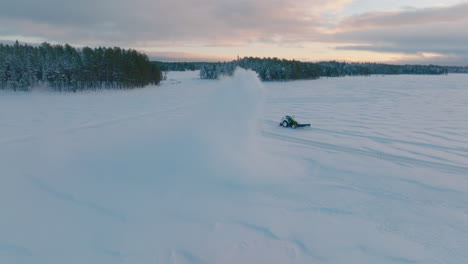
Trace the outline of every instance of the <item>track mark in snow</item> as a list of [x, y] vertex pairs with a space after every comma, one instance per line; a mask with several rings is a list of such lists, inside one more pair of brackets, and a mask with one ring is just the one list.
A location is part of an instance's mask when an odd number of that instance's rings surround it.
[[[449, 147], [431, 144], [429, 143], [416, 142], [382, 137], [363, 135], [358, 134], [350, 132], [342, 131], [338, 131], [318, 128], [310, 127], [308, 130], [320, 132], [324, 132], [327, 134], [336, 134], [357, 137], [364, 138], [376, 141], [382, 143], [399, 143], [417, 146], [433, 148], [433, 149], [446, 150], [462, 152], [468, 153], [468, 148], [458, 147]], [[272, 120], [268, 120], [268, 124], [277, 124]], [[444, 138], [444, 139], [449, 141], [452, 139]], [[468, 157], [468, 155], [460, 155], [464, 157]], [[458, 142], [460, 143], [464, 143], [468, 144], [468, 142]], [[420, 133], [419, 131], [415, 133]], [[459, 155], [461, 154], [453, 153]]]
[[414, 180], [406, 179], [400, 179], [400, 181], [405, 182], [416, 185], [420, 187], [431, 191], [444, 192], [456, 193], [460, 193], [459, 191], [452, 189], [437, 187], [422, 183]]
[[385, 259], [392, 262], [401, 263], [418, 263], [419, 261], [399, 256], [392, 256], [385, 253], [380, 250], [373, 249], [369, 247], [362, 246], [358, 246], [358, 249], [366, 255], [377, 257], [380, 259]]
[[131, 121], [140, 118], [150, 116], [152, 116], [156, 114], [161, 114], [169, 112], [172, 112], [180, 109], [183, 107], [174, 107], [176, 108], [166, 109], [163, 111], [156, 111], [148, 112], [132, 115], [118, 117], [106, 120], [86, 123], [81, 125], [68, 128], [62, 130], [62, 132], [67, 133], [71, 133], [75, 132], [92, 128], [96, 128], [108, 125], [117, 124], [121, 123], [125, 121]]
[[373, 157], [379, 159], [397, 162], [425, 167], [429, 167], [449, 172], [463, 173], [464, 175], [468, 175], [468, 167], [452, 165], [443, 163], [427, 161], [417, 159], [408, 157], [394, 155], [386, 153], [369, 151], [354, 148], [315, 141], [298, 138], [274, 133], [265, 131], [262, 131], [262, 134], [271, 138], [287, 141], [304, 145], [308, 145], [320, 148], [344, 152], [366, 156]]
[[[134, 115], [123, 116], [105, 120], [93, 122], [90, 122], [80, 125], [54, 131], [49, 134], [69, 134], [89, 129], [103, 127], [109, 125], [117, 124], [122, 123], [126, 121], [131, 121], [140, 118], [152, 116], [158, 114], [162, 114], [170, 112], [172, 113], [178, 110], [183, 108], [181, 107], [173, 107], [175, 108], [166, 109], [163, 111], [155, 111], [142, 113]], [[25, 142], [26, 141], [37, 140], [41, 138], [41, 136], [29, 135], [25, 135], [23, 136], [19, 136], [17, 137], [0, 139], [0, 145], [12, 144], [17, 143]]]
[[274, 240], [282, 241], [285, 242], [290, 243], [301, 250], [304, 254], [313, 258], [320, 261], [324, 261], [324, 258], [318, 255], [306, 246], [306, 244], [299, 240], [295, 238], [296, 239], [283, 239], [274, 234], [271, 230], [265, 227], [254, 225], [252, 224], [239, 221], [234, 222], [234, 223], [249, 230], [262, 234], [265, 237]]
[[12, 255], [17, 256], [32, 256], [32, 255], [31, 251], [27, 248], [19, 245], [8, 243], [0, 242], [0, 256], [4, 254]]
[[331, 215], [354, 215], [354, 212], [337, 208], [316, 207], [303, 207], [301, 208], [289, 209], [290, 211], [299, 212], [310, 211], [319, 212]]
[[258, 233], [260, 233], [264, 236], [271, 239], [278, 240], [282, 240], [267, 228], [265, 227], [258, 226], [251, 224], [238, 221], [235, 223], [243, 227], [254, 231]]
[[378, 198], [392, 200], [405, 202], [403, 201], [409, 201], [409, 198], [400, 194], [386, 191], [380, 189], [376, 190], [372, 188], [365, 187], [351, 186], [353, 185], [348, 186], [340, 185], [322, 185], [325, 187], [333, 189], [338, 189], [347, 191], [354, 192], [361, 194], [365, 194]]
[[171, 262], [174, 264], [201, 264], [205, 263], [205, 262], [201, 260], [201, 259], [190, 252], [186, 250], [182, 250], [180, 249], [178, 250], [173, 250], [171, 256]]
[[121, 261], [123, 260], [122, 253], [120, 251], [107, 249], [96, 249], [97, 252], [107, 256], [112, 257]]
[[17, 137], [9, 138], [0, 139], [0, 145], [7, 144], [15, 143], [19, 142], [23, 142], [36, 139], [35, 138], [35, 137], [31, 135], [27, 135], [25, 136], [21, 136]]
[[124, 215], [118, 212], [95, 203], [78, 199], [72, 195], [64, 192], [58, 191], [54, 189], [41, 180], [31, 176], [25, 178], [39, 189], [56, 198], [60, 200], [72, 203], [78, 206], [86, 208], [92, 210], [96, 212], [110, 217], [121, 222], [126, 222], [126, 219]]

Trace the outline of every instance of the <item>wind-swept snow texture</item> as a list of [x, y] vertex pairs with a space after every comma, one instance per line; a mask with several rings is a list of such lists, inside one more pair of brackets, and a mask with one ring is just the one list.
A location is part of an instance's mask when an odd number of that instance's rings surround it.
[[[353, 77], [261, 84], [253, 72], [238, 69], [233, 77], [216, 81], [198, 80], [195, 72], [171, 73], [161, 86], [138, 90], [79, 93], [15, 93], [0, 91], [0, 263], [41, 264], [123, 263], [134, 264], [163, 263], [310, 263], [350, 264], [381, 263], [467, 263], [468, 256], [468, 75], [429, 76]], [[311, 128], [300, 129], [280, 128], [277, 123], [284, 114], [294, 114], [298, 120], [312, 124]]]

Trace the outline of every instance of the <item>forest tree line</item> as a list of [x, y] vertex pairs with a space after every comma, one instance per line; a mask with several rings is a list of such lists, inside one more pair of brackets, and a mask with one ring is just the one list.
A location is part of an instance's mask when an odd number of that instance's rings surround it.
[[99, 48], [91, 48], [87, 47], [80, 49], [75, 48], [67, 44], [63, 45], [53, 45], [46, 43], [36, 46], [16, 43], [12, 45], [0, 44], [0, 89], [10, 89], [16, 91], [27, 91], [34, 87], [43, 86], [59, 91], [73, 91], [107, 89], [123, 89], [139, 87], [143, 87], [149, 84], [159, 84], [162, 78], [161, 72], [157, 66], [151, 63], [146, 55], [130, 49], [97, 47]]
[[261, 58], [247, 57], [229, 62], [210, 63], [201, 67], [200, 72], [200, 78], [205, 79], [216, 79], [220, 76], [225, 75], [232, 75], [236, 67], [240, 67], [253, 70], [258, 74], [261, 80], [266, 81], [309, 79], [316, 79], [320, 77], [332, 77], [379, 74], [448, 74], [447, 67], [432, 65], [395, 65], [375, 63], [350, 63], [333, 61], [313, 63], [311, 62], [302, 62], [294, 60], [290, 60], [274, 58]]
[[[351, 63], [332, 61], [325, 61], [316, 63], [320, 68], [320, 76], [327, 77], [332, 77], [358, 75], [385, 74], [436, 74], [459, 73], [468, 73], [468, 66], [448, 66], [426, 65], [397, 65], [377, 63]], [[205, 77], [209, 77], [214, 74], [216, 79], [216, 70], [222, 73], [226, 73], [226, 69], [232, 69], [232, 65], [227, 66], [228, 63], [234, 63], [237, 61], [229, 62], [170, 62], [152, 61], [163, 71], [185, 71], [202, 70], [207, 71]], [[255, 68], [259, 68], [259, 75], [267, 77], [267, 74], [262, 74], [262, 69], [265, 73], [265, 67], [275, 65], [278, 70], [278, 65], [286, 64], [287, 60], [280, 60], [276, 58], [265, 58], [261, 59], [257, 58], [243, 58], [241, 64], [248, 65], [256, 64]], [[283, 67], [282, 71], [287, 71], [287, 67]], [[293, 64], [298, 64], [298, 62], [293, 60]], [[311, 64], [308, 62], [302, 62], [300, 63]], [[295, 69], [301, 68], [296, 66]], [[281, 76], [281, 74], [276, 75]]]
[[468, 73], [468, 66], [448, 66], [450, 67], [446, 67], [448, 68], [448, 72], [451, 73]]

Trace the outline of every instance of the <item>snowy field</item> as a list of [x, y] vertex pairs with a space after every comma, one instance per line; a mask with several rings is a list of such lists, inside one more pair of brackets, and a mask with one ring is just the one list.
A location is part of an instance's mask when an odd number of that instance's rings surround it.
[[[234, 77], [218, 81], [198, 80], [195, 72], [171, 73], [161, 86], [133, 90], [73, 93], [16, 93], [0, 91], [0, 264], [45, 264], [122, 263], [131, 264], [170, 263], [328, 263], [332, 264], [401, 263], [468, 263], [468, 75], [424, 76], [381, 76], [333, 78], [307, 81], [260, 83], [253, 72], [238, 71]], [[279, 127], [278, 122], [283, 114], [294, 114], [298, 120], [311, 124], [310, 128], [293, 129]]]

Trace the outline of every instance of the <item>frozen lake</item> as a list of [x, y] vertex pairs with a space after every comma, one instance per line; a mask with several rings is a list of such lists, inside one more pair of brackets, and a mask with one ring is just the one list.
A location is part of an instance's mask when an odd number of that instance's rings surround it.
[[[100, 263], [344, 263], [464, 263], [468, 258], [468, 75], [343, 77], [305, 81], [260, 83], [253, 72], [239, 71], [234, 77], [217, 81], [199, 80], [194, 72], [171, 72], [161, 86], [133, 90], [80, 93], [15, 93], [0, 90], [0, 263]], [[284, 114], [294, 115], [300, 122], [311, 123], [311, 128], [290, 129], [277, 126]]]

